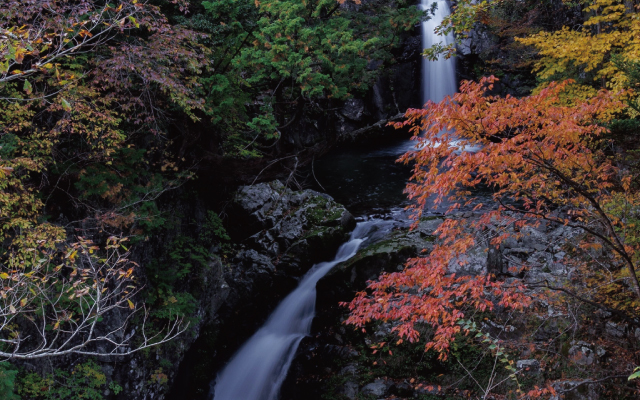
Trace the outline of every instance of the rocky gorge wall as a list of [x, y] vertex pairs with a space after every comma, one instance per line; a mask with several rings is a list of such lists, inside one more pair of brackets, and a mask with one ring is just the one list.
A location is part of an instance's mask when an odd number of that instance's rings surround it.
[[[169, 344], [126, 358], [102, 358], [99, 363], [107, 378], [122, 387], [122, 391], [104, 390], [106, 398], [124, 399], [201, 398], [208, 390], [208, 384], [213, 375], [254, 330], [258, 328], [283, 296], [295, 287], [299, 278], [313, 263], [330, 258], [352, 229], [353, 217], [327, 195], [311, 191], [293, 192], [273, 178], [287, 178], [288, 169], [295, 171], [338, 144], [370, 140], [399, 133], [385, 125], [389, 120], [399, 117], [407, 108], [420, 106], [420, 86], [421, 44], [418, 30], [404, 38], [393, 65], [385, 67], [376, 62], [371, 62], [370, 69], [385, 69], [380, 78], [366, 94], [335, 104], [328, 112], [308, 114], [283, 131], [279, 153], [287, 155], [283, 161], [265, 167], [264, 160], [234, 160], [205, 157], [197, 172], [199, 176], [194, 194], [184, 198], [182, 192], [166, 195], [164, 203], [176, 217], [178, 227], [151, 238], [138, 246], [134, 258], [142, 267], [156, 261], [176, 241], [183, 237], [197, 236], [206, 222], [208, 209], [224, 210], [222, 215], [232, 240], [241, 247], [225, 254], [220, 248], [203, 245], [208, 253], [206, 266], [181, 288], [184, 293], [196, 292], [197, 303], [189, 317], [190, 325], [187, 331]], [[58, 365], [62, 365], [71, 360], [58, 360], [50, 366], [34, 365], [26, 369], [43, 373]], [[256, 181], [260, 183], [238, 189], [237, 194], [223, 193], [240, 184], [250, 184]], [[220, 198], [232, 198], [228, 205], [219, 206]], [[147, 287], [154, 285], [141, 276]]]
[[[281, 154], [289, 155], [282, 161], [265, 167], [263, 160], [244, 160], [240, 163], [225, 159], [205, 159], [198, 171], [199, 186], [219, 189], [255, 182], [268, 182], [238, 189], [237, 195], [224, 209], [223, 218], [233, 242], [239, 243], [244, 249], [225, 256], [216, 248], [209, 249], [211, 254], [199, 279], [198, 289], [184, 288], [185, 292], [195, 290], [198, 294], [198, 303], [192, 315], [190, 329], [168, 346], [126, 359], [105, 360], [103, 367], [109, 379], [119, 383], [125, 389], [113, 398], [122, 399], [162, 399], [169, 392], [168, 398], [184, 398], [184, 387], [192, 398], [203, 396], [213, 375], [254, 330], [258, 328], [283, 296], [294, 288], [299, 277], [315, 262], [330, 258], [347, 237], [353, 223], [349, 213], [333, 202], [329, 196], [310, 191], [292, 192], [273, 178], [286, 176], [288, 168], [295, 171], [338, 144], [358, 142], [398, 134], [395, 130], [386, 126], [387, 122], [402, 115], [407, 108], [420, 106], [420, 85], [421, 47], [419, 30], [403, 38], [403, 43], [396, 52], [394, 65], [385, 67], [376, 62], [371, 62], [370, 69], [385, 68], [380, 78], [366, 94], [334, 105], [332, 109], [323, 113], [309, 113], [285, 130], [279, 144]], [[166, 204], [176, 204], [184, 224], [203, 225], [212, 199], [232, 196], [228, 194], [209, 193], [197, 188], [200, 193], [186, 203], [175, 196], [166, 200]], [[145, 243], [136, 258], [143, 265], [153, 260], [179, 235], [196, 233], [199, 227], [187, 226], [177, 232], [168, 232]], [[323, 221], [325, 209], [333, 219], [329, 222]], [[113, 396], [114, 392], [106, 389], [105, 396]]]
[[[209, 382], [240, 345], [258, 328], [283, 296], [295, 287], [299, 278], [314, 262], [330, 259], [339, 245], [345, 241], [355, 222], [350, 213], [326, 195], [308, 190], [294, 192], [273, 177], [289, 175], [284, 167], [296, 169], [337, 144], [374, 140], [381, 136], [398, 133], [385, 125], [388, 121], [399, 118], [408, 107], [420, 107], [422, 48], [419, 27], [404, 39], [396, 58], [366, 95], [352, 98], [323, 113], [311, 113], [284, 130], [280, 145], [282, 154], [288, 157], [282, 164], [265, 170], [260, 160], [235, 163], [204, 162], [199, 185], [263, 182], [239, 188], [236, 193], [222, 196], [230, 199], [223, 212], [225, 226], [237, 248], [227, 252], [219, 248], [207, 248], [207, 267], [183, 289], [199, 294], [189, 330], [173, 343], [126, 359], [103, 360], [101, 366], [109, 378], [124, 388], [118, 395], [107, 389], [105, 395], [120, 399], [205, 398]], [[335, 399], [378, 398], [390, 396], [412, 397], [445, 393], [425, 388], [438, 385], [438, 380], [425, 380], [415, 384], [399, 377], [413, 372], [401, 369], [400, 363], [415, 363], [425, 357], [419, 348], [412, 349], [394, 364], [395, 372], [372, 370], [367, 345], [389, 337], [389, 327], [382, 326], [371, 335], [355, 335], [340, 323], [346, 310], [337, 306], [338, 302], [351, 300], [354, 294], [382, 272], [401, 269], [405, 260], [432, 246], [439, 218], [421, 222], [417, 230], [409, 232], [400, 222], [396, 230], [373, 241], [352, 260], [339, 266], [319, 283], [318, 314], [312, 336], [302, 343], [283, 392], [283, 400], [312, 399], [308, 393], [335, 395]], [[468, 269], [457, 273], [484, 273], [489, 271], [507, 275], [509, 263], [523, 260], [540, 266], [528, 272], [529, 281], [567, 279], [570, 274], [559, 261], [562, 251], [552, 246], [560, 238], [574, 233], [548, 227], [530, 233], [525, 239], [493, 249], [485, 244], [469, 255]], [[460, 51], [458, 79], [474, 79], [486, 60], [504, 55], [501, 35], [479, 27]], [[195, 232], [203, 225], [210, 205], [205, 194], [182, 204], [184, 220], [192, 220], [183, 230]], [[562, 344], [572, 357], [576, 355], [589, 365], [607, 361], [602, 348], [592, 342], [574, 340]], [[144, 264], [157, 257], [176, 236], [169, 233], [143, 245], [137, 259]], [[528, 91], [528, 82], [519, 70], [507, 70], [500, 91], [517, 95]], [[593, 328], [595, 333], [620, 338], [636, 334], [632, 328], [609, 321], [603, 317]], [[550, 319], [538, 332], [540, 341], [548, 340], [560, 328], [565, 327], [570, 316], [550, 309]], [[589, 387], [588, 393], [597, 393], [597, 387], [576, 381], [557, 384], [566, 392]], [[451, 367], [433, 361], [423, 376], [436, 376]], [[523, 354], [518, 363], [539, 375], [539, 367]], [[369, 68], [382, 68], [374, 60]], [[497, 316], [495, 325], [505, 326]], [[595, 394], [580, 398], [594, 400]], [[459, 217], [474, 218], [470, 213]]]

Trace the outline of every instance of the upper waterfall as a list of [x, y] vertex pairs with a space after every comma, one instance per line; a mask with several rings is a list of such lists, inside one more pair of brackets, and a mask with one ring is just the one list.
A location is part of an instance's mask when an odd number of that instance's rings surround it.
[[[441, 54], [436, 61], [431, 61], [425, 58], [422, 64], [422, 82], [423, 104], [430, 100], [435, 102], [439, 102], [449, 95], [454, 95], [457, 91], [457, 82], [454, 58], [445, 59]], [[445, 45], [454, 44], [454, 38], [452, 32], [443, 37], [435, 33], [435, 30], [450, 13], [450, 9], [446, 0], [438, 0], [434, 16], [433, 14], [429, 20], [422, 22], [422, 44], [425, 49], [442, 42]], [[424, 10], [430, 10], [434, 0], [422, 0], [421, 7]]]

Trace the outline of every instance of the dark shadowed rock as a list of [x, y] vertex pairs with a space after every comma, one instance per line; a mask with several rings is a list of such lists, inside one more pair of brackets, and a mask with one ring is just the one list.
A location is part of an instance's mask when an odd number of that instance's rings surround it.
[[552, 383], [552, 385], [557, 393], [549, 399], [551, 400], [599, 400], [600, 397], [597, 391], [597, 384], [589, 383], [588, 379], [584, 381], [568, 380], [566, 381], [559, 381]]
[[386, 395], [393, 384], [392, 382], [388, 382], [382, 379], [378, 379], [372, 383], [367, 384], [362, 388], [361, 393], [365, 396], [374, 396], [378, 398]]
[[300, 275], [315, 262], [331, 259], [337, 249], [348, 237], [349, 232], [355, 227], [355, 219], [343, 206], [335, 202], [330, 196], [310, 190], [293, 191], [278, 181], [274, 181], [239, 188], [229, 209], [228, 216], [229, 233], [235, 238], [242, 241], [260, 253], [268, 255], [279, 269], [284, 268], [286, 272], [295, 275]]
[[487, 256], [487, 272], [494, 274], [499, 274], [506, 273], [506, 266], [504, 261], [503, 256], [499, 249], [493, 247], [489, 249]]
[[356, 382], [348, 381], [338, 390], [338, 393], [342, 395], [351, 400], [355, 400], [357, 398], [359, 385]]
[[365, 106], [363, 100], [359, 99], [347, 99], [340, 113], [347, 118], [354, 121], [359, 121], [362, 119], [364, 112], [364, 108]]

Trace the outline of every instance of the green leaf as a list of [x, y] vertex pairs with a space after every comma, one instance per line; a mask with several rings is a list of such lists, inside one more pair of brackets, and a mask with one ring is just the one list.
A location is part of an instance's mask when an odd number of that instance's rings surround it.
[[70, 104], [66, 99], [62, 98], [61, 100], [62, 106], [65, 111], [71, 111], [72, 109], [71, 105]]
[[128, 16], [128, 19], [134, 24], [136, 28], [139, 28], [140, 26], [137, 22], [135, 18], [132, 16]]
[[28, 95], [32, 94], [33, 90], [31, 83], [27, 80], [24, 81], [23, 89], [27, 95]]

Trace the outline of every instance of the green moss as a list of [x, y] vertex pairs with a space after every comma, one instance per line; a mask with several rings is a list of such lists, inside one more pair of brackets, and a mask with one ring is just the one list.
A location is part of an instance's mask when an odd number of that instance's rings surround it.
[[306, 211], [305, 216], [310, 224], [315, 225], [321, 225], [329, 221], [333, 221], [341, 217], [344, 209], [327, 199], [321, 196], [316, 196], [311, 201], [312, 206]]
[[325, 234], [329, 232], [331, 228], [322, 226], [321, 226], [307, 232], [303, 237], [302, 239], [308, 239], [316, 237], [321, 237], [325, 236]]

